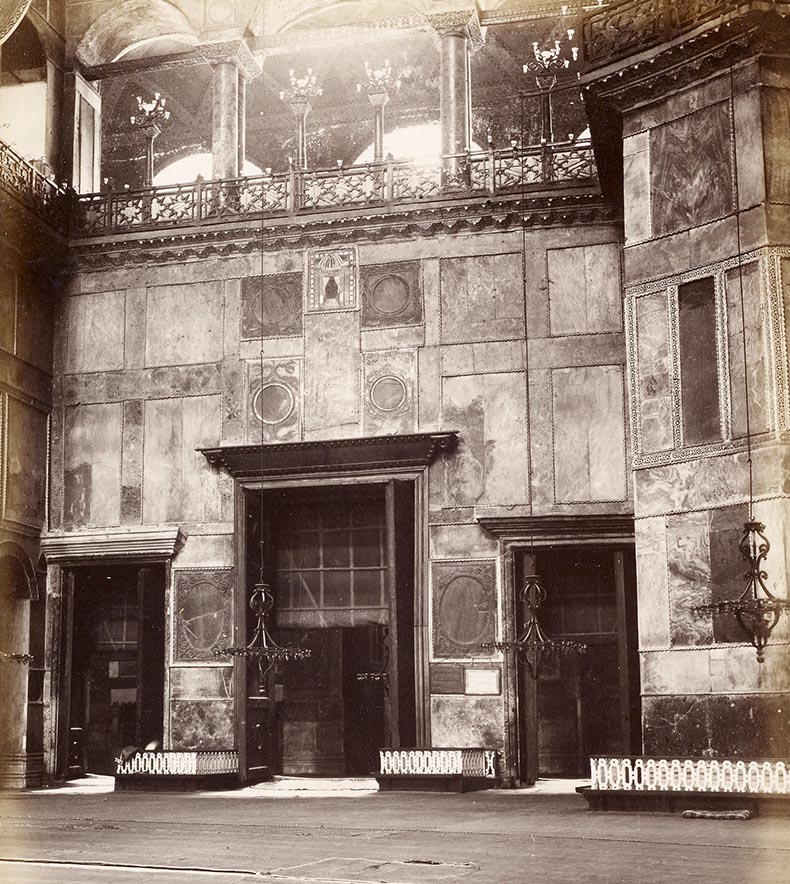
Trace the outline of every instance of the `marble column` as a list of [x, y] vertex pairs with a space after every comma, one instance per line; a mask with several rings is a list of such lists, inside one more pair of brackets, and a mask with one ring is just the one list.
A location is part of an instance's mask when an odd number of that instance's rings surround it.
[[246, 83], [260, 74], [260, 68], [244, 42], [240, 40], [227, 43], [205, 44], [199, 48], [203, 58], [211, 65], [213, 73], [212, 177], [216, 179], [234, 178], [239, 176], [245, 159]]
[[445, 181], [452, 181], [459, 173], [463, 166], [463, 155], [469, 151], [471, 143], [471, 97], [470, 64], [471, 54], [483, 44], [483, 35], [476, 12], [472, 9], [427, 16], [438, 35], [440, 55], [440, 113], [442, 160]]
[[61, 126], [63, 107], [63, 71], [51, 59], [47, 59], [46, 67], [47, 81], [46, 104], [45, 139], [44, 154], [48, 164], [58, 177], [61, 172], [60, 164], [62, 135]]

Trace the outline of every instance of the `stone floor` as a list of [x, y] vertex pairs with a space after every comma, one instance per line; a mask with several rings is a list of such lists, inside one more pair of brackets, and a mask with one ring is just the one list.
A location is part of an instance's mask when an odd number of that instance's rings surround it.
[[109, 779], [91, 778], [63, 788], [0, 796], [0, 882], [10, 884], [124, 884], [143, 881], [158, 884], [237, 884], [260, 878], [284, 884], [431, 884], [457, 881], [466, 884], [563, 884], [567, 882], [627, 882], [631, 884], [673, 884], [677, 881], [743, 884], [785, 884], [790, 866], [790, 819], [764, 817], [747, 821], [686, 820], [674, 815], [609, 813], [593, 814], [573, 791], [573, 781], [542, 781], [533, 789], [456, 794], [379, 793], [338, 781], [333, 789], [307, 789], [286, 780], [267, 788], [255, 787], [230, 793], [162, 794], [111, 792]]

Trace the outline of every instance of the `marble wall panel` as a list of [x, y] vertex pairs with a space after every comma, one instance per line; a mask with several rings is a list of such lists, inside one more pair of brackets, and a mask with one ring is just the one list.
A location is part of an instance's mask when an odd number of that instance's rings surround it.
[[711, 688], [710, 663], [710, 647], [701, 647], [696, 649], [670, 650], [644, 650], [640, 651], [641, 675], [641, 688], [643, 696], [652, 696], [672, 694], [707, 694]]
[[763, 122], [762, 129], [764, 142], [767, 200], [776, 203], [790, 203], [790, 171], [787, 160], [787, 134], [790, 129], [790, 89], [762, 89]]
[[505, 373], [501, 374], [463, 376], [444, 379], [442, 390], [443, 401], [442, 418], [444, 426], [460, 429], [459, 446], [453, 456], [444, 460], [444, 506], [460, 506], [478, 503], [524, 503], [528, 498], [528, 440], [526, 422], [526, 394], [524, 373]]
[[649, 135], [646, 131], [623, 138], [624, 208], [624, 224], [626, 243], [631, 243], [643, 241], [651, 236], [650, 185], [650, 168]]
[[146, 288], [134, 288], [126, 291], [125, 302], [124, 369], [142, 369], [145, 364], [145, 356]]
[[69, 300], [68, 311], [68, 340], [66, 356], [66, 371], [71, 373], [119, 370], [124, 367], [125, 307], [125, 292], [112, 292], [72, 296]]
[[625, 449], [624, 398], [622, 365], [555, 369], [552, 373], [552, 409], [554, 437], [555, 502], [560, 503], [585, 502], [600, 500], [622, 500], [627, 496]]
[[732, 139], [729, 102], [724, 102], [700, 110], [650, 131], [650, 174], [652, 231], [659, 236], [702, 224], [730, 213], [734, 207], [732, 172]]
[[300, 359], [280, 359], [249, 363], [248, 369], [246, 421], [248, 443], [256, 444], [297, 440], [301, 437], [302, 363]]
[[691, 267], [689, 235], [686, 231], [639, 244], [627, 245], [624, 251], [624, 267], [626, 284], [632, 284], [685, 272]]
[[416, 400], [417, 376], [417, 352], [408, 350], [371, 351], [364, 355], [363, 378], [363, 427], [365, 435], [373, 435], [414, 432], [417, 425], [417, 404]]
[[445, 558], [453, 559], [466, 558], [491, 557], [498, 555], [498, 545], [496, 539], [477, 524], [464, 525], [459, 523], [451, 525], [434, 525], [430, 527], [430, 555], [432, 559]]
[[197, 666], [185, 667], [172, 666], [169, 671], [170, 687], [170, 695], [172, 699], [196, 700], [209, 699], [231, 699], [233, 695], [233, 667], [204, 667]]
[[191, 533], [173, 561], [175, 567], [183, 569], [201, 567], [213, 567], [232, 564], [234, 557], [234, 538], [232, 532], [233, 528], [231, 523], [228, 527], [228, 534], [199, 534]]
[[247, 277], [241, 280], [241, 339], [275, 338], [302, 334], [303, 326], [303, 286], [301, 273]]
[[370, 328], [416, 324], [421, 323], [423, 314], [420, 263], [416, 261], [368, 266], [360, 268], [361, 312], [361, 328]]
[[768, 758], [784, 758], [790, 751], [790, 706], [787, 702], [787, 695], [722, 694], [706, 697], [683, 695], [665, 697], [643, 698], [643, 731], [644, 751], [646, 755], [671, 756]]
[[214, 652], [215, 648], [226, 646], [232, 642], [233, 628], [233, 570], [189, 571], [178, 570], [173, 572], [173, 659], [175, 663], [215, 661]]
[[230, 699], [199, 700], [195, 699], [186, 700], [172, 699], [170, 703], [170, 724], [171, 744], [169, 748], [173, 750], [226, 750], [235, 748], [234, 717], [234, 701]]
[[418, 361], [418, 422], [420, 431], [424, 431], [439, 427], [439, 420], [441, 404], [441, 348], [434, 346], [421, 348], [417, 351]]
[[670, 647], [669, 596], [667, 573], [667, 544], [665, 522], [663, 516], [649, 519], [639, 519], [635, 521], [635, 538], [637, 577], [637, 607], [639, 642], [639, 648], [643, 650]]
[[306, 343], [304, 369], [304, 426], [307, 434], [357, 435], [359, 431], [359, 395], [361, 363], [359, 337], [359, 316], [354, 312], [327, 313], [305, 316], [305, 331]]
[[552, 403], [551, 372], [546, 370], [532, 370], [529, 375], [530, 391], [530, 413], [529, 417], [530, 437], [530, 452], [532, 463], [532, 470], [530, 491], [533, 505], [545, 511], [555, 505], [554, 448], [552, 426]]
[[[264, 354], [265, 359], [300, 356], [304, 355], [304, 337], [271, 338], [265, 339]], [[240, 359], [250, 361], [259, 359], [261, 348], [259, 340], [240, 341], [238, 352]]]
[[[743, 525], [749, 515], [746, 504], [739, 506], [710, 510], [710, 558], [711, 566], [710, 589], [711, 603], [740, 597], [745, 587], [743, 576], [747, 566], [744, 562], [738, 549], [738, 545], [743, 533]], [[717, 642], [740, 642], [748, 640], [748, 636], [732, 615], [712, 617], [713, 640]]]
[[556, 335], [568, 335], [619, 331], [622, 327], [620, 272], [620, 249], [617, 243], [561, 249], [550, 249], [547, 253], [551, 334]]
[[423, 325], [411, 325], [413, 326], [390, 327], [363, 329], [360, 334], [361, 348], [364, 351], [401, 348], [412, 348], [423, 347], [425, 340], [425, 331]]
[[18, 522], [40, 529], [44, 522], [47, 472], [47, 413], [9, 395], [5, 397], [6, 415], [2, 413], [3, 404], [0, 397], [0, 430], [4, 430], [7, 443], [7, 451], [3, 453], [3, 446], [0, 442], [0, 454], [5, 453], [5, 464], [0, 463], [0, 470], [5, 466], [5, 476], [0, 473], [0, 488], [5, 477], [5, 489], [3, 517]]
[[16, 297], [17, 275], [11, 267], [4, 262], [0, 262], [0, 349], [4, 350], [9, 353], [14, 353], [15, 348], [16, 318]]
[[214, 363], [191, 366], [175, 366], [107, 373], [70, 375], [63, 378], [62, 393], [64, 401], [84, 403], [139, 399], [201, 395], [219, 393], [222, 388], [222, 363]]
[[120, 403], [70, 406], [66, 409], [65, 424], [64, 495], [64, 522], [67, 529], [118, 525], [120, 520], [121, 454], [121, 435], [122, 407]]
[[[746, 421], [744, 367], [748, 381], [750, 429], [752, 433], [764, 432], [770, 428], [770, 389], [767, 382], [766, 361], [768, 357], [764, 332], [766, 320], [759, 263], [754, 262], [741, 266], [740, 273], [736, 269], [729, 271], [726, 276], [727, 322], [729, 365], [731, 400], [731, 423], [733, 437], [743, 437], [746, 433]], [[744, 361], [743, 326], [741, 304], [741, 285], [743, 297], [743, 310], [746, 322], [746, 367]]]
[[497, 605], [496, 584], [496, 564], [492, 561], [470, 561], [464, 562], [433, 562], [431, 569], [433, 641], [433, 657], [438, 658], [460, 658], [489, 654], [482, 647], [495, 639]]
[[688, 233], [689, 267], [694, 268], [708, 266], [714, 262], [726, 260], [738, 253], [738, 220], [734, 215], [718, 220], [690, 229]]
[[765, 200], [765, 164], [763, 160], [763, 124], [761, 108], [761, 89], [751, 89], [745, 93], [734, 97], [734, 125], [737, 150], [737, 193], [740, 210], [753, 206], [762, 204]]
[[504, 745], [504, 723], [503, 706], [501, 697], [457, 697], [444, 695], [431, 697], [431, 732], [432, 744], [436, 746], [500, 748]]
[[642, 453], [670, 450], [674, 443], [670, 374], [669, 333], [666, 295], [661, 292], [633, 299], [636, 323], [636, 339], [637, 365], [632, 368], [637, 378], [637, 387], [640, 441]]
[[[739, 504], [748, 499], [748, 471], [745, 451], [713, 458], [700, 458], [673, 464], [654, 466], [647, 470], [638, 470], [635, 474], [635, 513], [638, 518], [670, 511], [681, 511]], [[753, 450], [755, 496], [773, 495], [780, 491], [785, 494], [790, 468], [790, 457], [779, 448], [767, 446]]]
[[223, 310], [222, 281], [216, 280], [186, 284], [153, 286], [148, 289], [147, 298], [145, 366], [170, 366], [214, 362], [221, 360], [223, 353]]
[[524, 334], [524, 315], [522, 269], [522, 254], [486, 255], [470, 258], [450, 258], [441, 260], [440, 277], [441, 301], [441, 335], [444, 343], [522, 338]]
[[525, 345], [523, 341], [495, 341], [476, 344], [445, 345], [442, 352], [442, 372], [445, 377], [456, 375], [521, 371], [525, 370]]
[[667, 516], [667, 558], [670, 622], [670, 642], [674, 646], [708, 645], [713, 640], [711, 618], [693, 613], [692, 606], [710, 603], [711, 564], [710, 553], [710, 516], [708, 511]]
[[142, 517], [142, 468], [143, 446], [143, 400], [136, 399], [123, 402], [122, 455], [121, 482], [121, 524], [139, 524]]
[[53, 344], [53, 317], [56, 307], [44, 294], [38, 283], [21, 275], [18, 279], [17, 291], [16, 354], [21, 360], [49, 374], [52, 374]]
[[440, 290], [440, 259], [431, 259], [422, 261], [422, 273], [425, 339], [426, 346], [439, 344], [441, 339]]
[[207, 522], [218, 520], [222, 514], [218, 474], [195, 448], [218, 445], [220, 433], [220, 396], [213, 396], [149, 401], [145, 403], [143, 502], [143, 522], [148, 523], [183, 521]]

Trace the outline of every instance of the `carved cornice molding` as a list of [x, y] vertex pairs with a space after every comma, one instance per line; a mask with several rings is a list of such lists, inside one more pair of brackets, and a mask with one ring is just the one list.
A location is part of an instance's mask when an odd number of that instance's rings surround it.
[[761, 54], [786, 53], [790, 42], [790, 16], [757, 11], [722, 23], [711, 22], [709, 30], [690, 37], [682, 37], [637, 54], [603, 70], [590, 72], [581, 78], [583, 92], [589, 97], [602, 101], [622, 112], [659, 99], [728, 69], [734, 65]]
[[115, 560], [162, 561], [172, 558], [184, 545], [186, 538], [178, 527], [159, 528], [134, 528], [110, 530], [94, 530], [42, 537], [41, 550], [48, 564], [76, 564], [98, 560], [108, 561]]
[[440, 38], [450, 34], [459, 34], [468, 39], [472, 51], [476, 51], [484, 45], [485, 39], [485, 32], [481, 25], [477, 9], [470, 9], [456, 10], [426, 15], [426, 19]]
[[334, 217], [318, 220], [290, 221], [261, 229], [258, 224], [241, 226], [167, 231], [167, 235], [149, 230], [147, 238], [123, 239], [119, 236], [94, 242], [80, 242], [72, 245], [69, 262], [72, 269], [100, 269], [124, 265], [167, 263], [213, 257], [224, 257], [292, 248], [397, 239], [414, 239], [461, 232], [492, 232], [517, 229], [523, 224], [529, 229], [576, 224], [622, 224], [622, 213], [618, 207], [595, 193], [528, 199], [490, 200], [459, 206], [443, 206], [403, 212], [350, 217]]
[[439, 432], [280, 443], [218, 447], [198, 449], [211, 464], [225, 467], [234, 478], [335, 473], [366, 473], [392, 468], [421, 468], [429, 465], [440, 452], [451, 452], [456, 447], [458, 431]]
[[634, 518], [632, 514], [562, 515], [531, 516], [527, 515], [486, 515], [476, 512], [475, 516], [478, 523], [486, 530], [498, 538], [513, 543], [532, 541], [539, 542], [556, 541], [634, 541]]
[[241, 40], [224, 41], [204, 44], [197, 47], [196, 51], [202, 60], [212, 65], [223, 63], [231, 63], [237, 65], [247, 80], [252, 81], [261, 74], [262, 70], [245, 41]]

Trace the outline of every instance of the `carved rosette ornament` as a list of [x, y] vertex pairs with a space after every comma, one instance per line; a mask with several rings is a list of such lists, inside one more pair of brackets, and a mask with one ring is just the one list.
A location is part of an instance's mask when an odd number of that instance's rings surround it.
[[485, 30], [481, 25], [477, 9], [463, 9], [426, 15], [426, 20], [436, 32], [438, 38], [451, 34], [459, 34], [465, 36], [472, 52], [479, 50], [485, 43]]
[[27, 12], [31, 4], [32, 0], [4, 0], [0, 5], [0, 45], [2, 45], [13, 33]]

